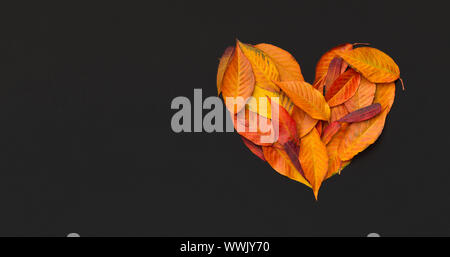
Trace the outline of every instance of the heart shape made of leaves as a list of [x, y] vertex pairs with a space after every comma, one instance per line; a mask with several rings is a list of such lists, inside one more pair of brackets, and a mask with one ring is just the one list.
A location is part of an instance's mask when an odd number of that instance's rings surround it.
[[[383, 52], [366, 44], [353, 44], [347, 43], [333, 48], [324, 54], [317, 63], [314, 83], [310, 84], [304, 81], [299, 64], [290, 53], [276, 46], [264, 43], [253, 45], [243, 43], [237, 40], [236, 45], [228, 47], [220, 59], [217, 76], [217, 89], [224, 99], [226, 106], [230, 112], [236, 128], [246, 146], [257, 156], [281, 174], [304, 184], [312, 189], [316, 199], [323, 181], [342, 171], [354, 157], [376, 141], [382, 132], [388, 114], [393, 104], [395, 96], [395, 81], [401, 80], [399, 68], [392, 58]], [[267, 97], [269, 104], [261, 109], [262, 103]], [[255, 130], [249, 131], [250, 124], [257, 124]], [[244, 101], [229, 101], [241, 97]], [[275, 137], [268, 136], [271, 132], [275, 132]]]

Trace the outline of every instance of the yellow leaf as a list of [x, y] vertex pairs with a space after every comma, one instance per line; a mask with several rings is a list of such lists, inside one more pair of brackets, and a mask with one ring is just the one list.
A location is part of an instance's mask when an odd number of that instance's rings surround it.
[[321, 185], [327, 174], [328, 166], [328, 157], [327, 150], [325, 144], [321, 140], [319, 135], [315, 127], [311, 132], [300, 140], [300, 154], [299, 154], [301, 166], [302, 166], [305, 176], [312, 186], [313, 191], [316, 198], [317, 199], [319, 189]]
[[224, 53], [220, 59], [217, 75], [217, 87], [218, 95], [220, 95], [221, 91], [223, 77], [234, 50], [234, 47], [230, 46], [231, 47], [227, 47]]
[[275, 170], [282, 175], [286, 176], [292, 179], [304, 184], [309, 187], [311, 187], [310, 183], [302, 176], [292, 163], [288, 155], [284, 150], [274, 146], [262, 146], [263, 150], [264, 156], [266, 160], [271, 166]]
[[239, 103], [237, 100], [235, 105], [225, 99], [227, 98], [234, 98], [241, 97], [245, 99], [252, 95], [254, 89], [255, 83], [255, 79], [250, 62], [249, 61], [242, 52], [239, 47], [237, 47], [228, 65], [224, 74], [222, 85], [222, 94], [228, 109], [231, 111], [229, 112], [237, 113], [243, 108], [245, 103]]
[[280, 76], [280, 80], [283, 81], [302, 80], [304, 81], [299, 64], [297, 62], [293, 56], [288, 52], [280, 48], [270, 44], [260, 43], [262, 44], [255, 45], [255, 47], [265, 52], [275, 63], [278, 69]]
[[367, 106], [371, 105], [373, 102], [374, 97], [376, 89], [376, 84], [372, 83], [365, 79], [366, 78], [361, 77], [361, 82], [358, 89], [357, 90], [353, 97], [351, 97], [346, 103], [345, 101], [345, 106], [349, 112], [352, 112]]
[[356, 155], [360, 152], [364, 150], [370, 145], [374, 143], [378, 138], [382, 131], [384, 127], [385, 121], [388, 111], [386, 108], [383, 112], [371, 119], [361, 122], [354, 123], [350, 124], [339, 147], [338, 151], [340, 159], [344, 161], [352, 159]]
[[318, 120], [313, 118], [306, 113], [298, 107], [294, 106], [293, 110], [291, 115], [294, 120], [296, 123], [298, 136], [301, 138], [308, 134], [316, 125], [318, 121]]
[[243, 53], [249, 60], [253, 69], [255, 77], [256, 83], [261, 87], [270, 91], [278, 92], [279, 88], [275, 85], [273, 81], [279, 81], [280, 76], [277, 68], [273, 60], [261, 50], [247, 44], [242, 43], [238, 41], [239, 48], [241, 48]]
[[256, 84], [253, 92], [252, 97], [247, 103], [248, 109], [261, 115], [267, 118], [271, 119], [271, 106], [266, 96], [274, 98], [275, 102], [287, 110], [290, 115], [293, 110], [294, 104], [286, 94], [281, 91], [279, 92], [273, 92], [265, 89], [261, 87]]
[[380, 103], [382, 110], [388, 109], [390, 110], [393, 104], [395, 97], [395, 83], [387, 83], [383, 84], [377, 84], [376, 87], [375, 95], [373, 103]]
[[302, 81], [288, 81], [284, 82], [276, 82], [277, 86], [278, 86], [290, 97], [294, 104], [311, 116], [312, 118], [322, 120], [328, 120], [330, 117], [330, 108], [326, 102], [324, 97], [319, 91], [312, 87], [309, 83]]
[[373, 83], [386, 83], [393, 82], [399, 78], [400, 74], [399, 68], [392, 58], [383, 52], [377, 49], [370, 47], [360, 47], [350, 51], [337, 51], [336, 54], [342, 58], [351, 66], [356, 70], [362, 74], [366, 79]]

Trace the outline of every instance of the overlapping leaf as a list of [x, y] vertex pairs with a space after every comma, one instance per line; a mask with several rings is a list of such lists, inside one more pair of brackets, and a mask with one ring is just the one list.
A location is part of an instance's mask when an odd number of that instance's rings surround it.
[[321, 140], [319, 135], [316, 129], [312, 129], [311, 132], [300, 140], [300, 162], [304, 171], [305, 177], [310, 183], [312, 187], [314, 194], [317, 199], [319, 189], [322, 183], [326, 176], [328, 168], [328, 156], [325, 144]]
[[297, 62], [293, 56], [288, 52], [280, 48], [270, 44], [261, 43], [254, 46], [261, 50], [269, 56], [274, 62], [279, 72], [281, 81], [285, 81], [300, 80], [304, 81], [299, 64]]
[[369, 47], [360, 47], [349, 51], [337, 51], [336, 54], [342, 58], [351, 66], [363, 75], [368, 81], [375, 83], [386, 83], [393, 82], [399, 79], [400, 73], [399, 68], [392, 58], [383, 52], [375, 48]]
[[302, 81], [289, 81], [285, 82], [277, 82], [276, 84], [290, 97], [294, 104], [300, 108], [313, 118], [321, 120], [328, 120], [330, 116], [330, 109], [323, 96], [320, 92], [312, 87], [309, 83]]
[[361, 78], [361, 81], [359, 86], [357, 90], [353, 96], [349, 100], [345, 102], [345, 106], [349, 112], [352, 112], [364, 107], [371, 105], [373, 102], [374, 97], [376, 89], [376, 85], [375, 84], [370, 82], [364, 78]]
[[[233, 113], [238, 113], [244, 106], [245, 102], [239, 102], [237, 98], [240, 97], [246, 99], [252, 95], [254, 89], [255, 83], [255, 77], [253, 72], [252, 67], [249, 61], [242, 52], [238, 46], [236, 49], [228, 64], [223, 77], [222, 84], [222, 94], [224, 98], [228, 109]], [[237, 100], [233, 102], [228, 101], [227, 98], [231, 98]]]
[[[391, 109], [395, 96], [395, 83], [400, 74], [398, 67], [390, 57], [377, 49], [369, 47], [360, 47], [353, 49], [357, 44], [346, 44], [333, 48], [322, 56], [316, 67], [316, 74], [313, 86], [304, 81], [299, 64], [289, 52], [270, 44], [258, 44], [254, 46], [237, 41], [236, 47], [228, 47], [220, 60], [217, 76], [217, 85], [218, 93], [222, 92], [223, 97], [242, 97], [246, 100], [236, 106], [235, 111], [241, 111], [233, 117], [233, 122], [245, 145], [259, 158], [266, 161], [279, 173], [312, 188], [316, 199], [323, 180], [341, 172], [355, 156], [377, 140], [384, 127], [387, 115]], [[229, 109], [234, 108], [226, 103]]]

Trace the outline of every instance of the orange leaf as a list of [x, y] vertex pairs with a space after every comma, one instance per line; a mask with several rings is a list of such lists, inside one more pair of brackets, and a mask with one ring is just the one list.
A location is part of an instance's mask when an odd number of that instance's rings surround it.
[[265, 161], [264, 155], [262, 149], [262, 147], [255, 144], [249, 140], [242, 136], [241, 137], [241, 138], [249, 150], [262, 160]]
[[388, 109], [383, 111], [383, 112], [371, 119], [366, 121], [355, 123], [350, 124], [338, 149], [340, 159], [344, 161], [352, 159], [356, 155], [360, 152], [364, 150], [370, 145], [375, 142], [381, 133], [383, 129]]
[[220, 59], [220, 60], [218, 68], [217, 77], [217, 87], [218, 95], [220, 95], [221, 91], [223, 77], [229, 62], [234, 51], [234, 47], [230, 46], [229, 48], [228, 46]]
[[319, 134], [320, 137], [322, 134], [325, 121], [321, 121], [319, 120], [316, 125], [315, 127], [317, 131]]
[[[233, 113], [238, 113], [244, 106], [247, 98], [252, 95], [254, 89], [255, 83], [255, 79], [250, 62], [243, 54], [238, 46], [234, 52], [234, 53], [224, 74], [222, 85], [222, 94], [228, 109]], [[234, 104], [230, 101], [227, 101], [227, 98], [232, 98], [236, 99], [236, 104]], [[237, 97], [242, 97], [245, 101], [242, 103], [237, 102]]]
[[245, 109], [240, 112], [234, 116], [233, 120], [234, 126], [236, 130], [239, 134], [252, 142], [257, 145], [272, 145], [276, 140], [276, 133], [273, 128], [271, 120], [264, 117], [246, 109]]
[[360, 83], [361, 75], [352, 69], [349, 69], [338, 77], [331, 86], [327, 87], [325, 98], [327, 101], [330, 107], [336, 106], [344, 103], [353, 96], [356, 92]]
[[312, 186], [313, 191], [316, 198], [317, 199], [319, 189], [327, 173], [328, 167], [328, 157], [326, 148], [325, 144], [321, 141], [320, 137], [315, 128], [311, 132], [300, 140], [300, 154], [299, 158], [306, 178]]
[[278, 136], [277, 143], [284, 144], [297, 138], [297, 130], [295, 122], [286, 110], [268, 97], [271, 104], [272, 116], [272, 125], [277, 124], [273, 120], [278, 121], [279, 130], [278, 128]]
[[255, 46], [257, 48], [265, 52], [275, 63], [278, 69], [280, 76], [280, 80], [283, 81], [300, 80], [304, 80], [302, 75], [301, 70], [299, 65], [293, 56], [288, 52], [280, 48], [270, 44], [261, 43]]
[[338, 121], [334, 121], [325, 128], [321, 137], [321, 138], [325, 145], [328, 144], [335, 134], [341, 129], [341, 125]]
[[349, 113], [345, 106], [345, 105], [342, 104], [331, 108], [331, 114], [330, 121], [332, 122], [336, 121], [340, 119]]
[[328, 166], [327, 176], [326, 177], [328, 178], [339, 172], [341, 167], [342, 162], [338, 154], [338, 148], [345, 134], [348, 125], [343, 123], [341, 129], [337, 132], [331, 140], [326, 146], [329, 159]]
[[323, 96], [320, 92], [312, 87], [309, 83], [302, 81], [288, 81], [286, 82], [276, 82], [277, 85], [289, 96], [296, 106], [300, 108], [308, 114], [313, 118], [321, 120], [328, 120], [330, 116], [330, 109]]
[[254, 74], [256, 82], [259, 86], [270, 91], [277, 92], [279, 91], [279, 88], [275, 85], [273, 81], [279, 81], [280, 77], [278, 70], [274, 61], [265, 53], [261, 50], [250, 45], [242, 43], [238, 41], [237, 45], [238, 44], [242, 51], [249, 60], [253, 69]]
[[371, 105], [373, 102], [374, 97], [376, 89], [376, 85], [375, 84], [370, 82], [363, 77], [361, 77], [361, 81], [359, 86], [355, 94], [349, 100], [345, 102], [345, 105], [348, 111], [351, 112], [355, 111], [364, 107]]
[[295, 168], [286, 152], [282, 149], [274, 146], [262, 146], [263, 150], [264, 156], [266, 160], [271, 166], [275, 170], [282, 175], [286, 176], [292, 179], [304, 184], [309, 187], [311, 187], [310, 183], [301, 175], [299, 171]]
[[376, 86], [376, 90], [374, 99], [373, 103], [380, 103], [383, 111], [384, 110], [386, 109], [390, 110], [393, 104], [395, 97], [395, 83], [388, 83], [384, 84], [377, 84]]
[[256, 83], [252, 96], [246, 104], [246, 106], [250, 110], [259, 114], [267, 118], [271, 119], [271, 107], [267, 98], [268, 97], [274, 98], [283, 108], [287, 110], [289, 114], [291, 114], [294, 106], [293, 102], [290, 99], [283, 91], [278, 92], [274, 92], [264, 89], [260, 87]]
[[323, 79], [326, 75], [330, 65], [330, 63], [336, 56], [336, 52], [339, 51], [348, 51], [352, 49], [353, 48], [352, 44], [346, 43], [333, 48], [327, 52], [321, 57], [316, 66], [315, 81], [314, 79], [315, 83], [314, 84], [321, 79]]
[[306, 113], [298, 107], [294, 106], [293, 110], [291, 115], [292, 117], [296, 123], [297, 129], [297, 133], [299, 137], [303, 137], [304, 136], [310, 132], [312, 128], [314, 128], [318, 121], [318, 120], [313, 118]]
[[337, 51], [336, 54], [344, 59], [349, 65], [362, 74], [365, 78], [371, 82], [376, 83], [386, 83], [393, 82], [399, 78], [400, 74], [399, 68], [395, 62], [388, 55], [381, 51], [377, 49], [370, 47], [360, 47], [350, 51]]

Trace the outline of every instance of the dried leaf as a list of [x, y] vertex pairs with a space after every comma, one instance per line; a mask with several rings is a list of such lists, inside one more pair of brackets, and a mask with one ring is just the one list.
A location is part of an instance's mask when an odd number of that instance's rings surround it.
[[295, 122], [286, 110], [277, 103], [269, 98], [271, 106], [272, 112], [272, 125], [277, 124], [274, 120], [276, 119], [278, 122], [278, 137], [277, 142], [283, 145], [284, 144], [290, 141], [297, 139], [297, 130]]
[[373, 102], [374, 97], [376, 89], [376, 84], [372, 83], [365, 79], [366, 78], [361, 77], [361, 81], [359, 86], [355, 94], [349, 100], [345, 102], [345, 106], [349, 112], [352, 112], [367, 106], [371, 105]]
[[238, 41], [238, 44], [242, 51], [249, 60], [253, 69], [254, 74], [256, 82], [259, 86], [270, 91], [277, 92], [279, 91], [279, 88], [275, 85], [273, 81], [279, 81], [280, 76], [277, 68], [274, 61], [266, 54], [261, 50], [247, 44], [242, 43]]
[[373, 83], [386, 83], [393, 82], [399, 79], [400, 73], [399, 67], [397, 65], [388, 55], [381, 51], [375, 48], [369, 47], [361, 47], [348, 51], [337, 51], [336, 54], [341, 57], [352, 67], [359, 72], [368, 80]]
[[361, 75], [352, 69], [349, 69], [338, 77], [330, 87], [326, 91], [325, 99], [326, 99], [330, 107], [336, 106], [344, 103], [352, 97], [356, 92], [360, 83]]
[[341, 170], [342, 162], [338, 154], [338, 148], [346, 132], [348, 125], [343, 123], [341, 129], [337, 132], [331, 140], [326, 146], [329, 159], [328, 166], [327, 176], [326, 177], [327, 179], [332, 176], [336, 174]]
[[262, 160], [265, 161], [266, 161], [264, 157], [264, 156], [263, 152], [262, 147], [255, 144], [249, 140], [242, 136], [241, 135], [242, 140], [249, 150]]
[[235, 100], [236, 104], [229, 102], [226, 98], [230, 97], [234, 98], [241, 97], [245, 99], [252, 95], [254, 89], [255, 83], [255, 79], [250, 62], [243, 54], [238, 46], [234, 52], [234, 53], [224, 74], [222, 85], [222, 94], [228, 109], [233, 113], [237, 113], [243, 108], [245, 103], [238, 103], [240, 102]]
[[331, 114], [330, 121], [332, 122], [336, 121], [340, 119], [349, 113], [347, 109], [344, 104], [343, 104], [331, 108]]
[[291, 115], [294, 120], [296, 123], [297, 129], [297, 133], [300, 138], [304, 136], [310, 132], [315, 126], [317, 124], [318, 120], [313, 118], [306, 113], [298, 107], [294, 106], [293, 110]]
[[289, 96], [296, 106], [300, 108], [308, 114], [313, 118], [321, 120], [328, 120], [330, 116], [330, 109], [323, 96], [320, 92], [312, 87], [309, 83], [302, 81], [288, 81], [286, 82], [276, 82], [277, 85]]
[[340, 159], [344, 161], [352, 159], [356, 155], [360, 152], [366, 149], [366, 148], [377, 140], [383, 129], [388, 109], [387, 109], [375, 117], [369, 120], [361, 122], [355, 123], [350, 124], [338, 149]]
[[299, 64], [297, 62], [293, 56], [288, 52], [280, 48], [270, 44], [261, 43], [254, 46], [267, 54], [275, 63], [278, 69], [280, 76], [280, 80], [283, 81], [302, 80], [304, 81]]
[[234, 47], [230, 46], [229, 48], [228, 46], [220, 59], [220, 60], [218, 68], [217, 77], [217, 87], [218, 95], [220, 95], [222, 86], [222, 80], [227, 67], [232, 55], [234, 51]]
[[292, 163], [289, 157], [286, 152], [282, 149], [277, 147], [269, 146], [262, 146], [263, 150], [264, 156], [266, 160], [271, 166], [275, 170], [282, 175], [286, 176], [303, 184], [309, 187], [311, 187], [310, 183], [305, 179], [295, 167]]
[[363, 108], [362, 108], [350, 113], [338, 120], [340, 122], [345, 122], [349, 123], [360, 122], [371, 119], [372, 118], [380, 113], [382, 109], [381, 110], [381, 106], [379, 103], [375, 103], [371, 105]]
[[300, 162], [302, 166], [305, 176], [312, 186], [313, 191], [316, 198], [317, 199], [319, 189], [327, 173], [328, 167], [328, 157], [326, 148], [325, 144], [321, 141], [320, 137], [315, 128], [311, 132], [300, 140]]
[[293, 110], [294, 104], [286, 94], [282, 91], [278, 92], [273, 92], [262, 88], [255, 84], [255, 88], [253, 92], [252, 96], [247, 103], [248, 109], [261, 115], [267, 118], [271, 119], [271, 108], [267, 97], [271, 97], [284, 108], [291, 114]]
[[380, 103], [381, 105], [382, 110], [388, 109], [390, 110], [393, 104], [395, 97], [395, 83], [388, 83], [384, 84], [377, 84], [376, 89], [374, 100], [373, 102], [376, 103]]
[[274, 129], [271, 120], [264, 117], [246, 109], [244, 109], [239, 113], [234, 116], [233, 120], [234, 126], [236, 130], [239, 134], [252, 142], [257, 145], [272, 145], [276, 140], [277, 133]]
[[338, 121], [334, 121], [326, 127], [323, 131], [321, 138], [325, 145], [328, 144], [335, 134], [340, 130], [341, 126], [341, 125]]
[[336, 56], [336, 52], [339, 51], [348, 51], [352, 49], [353, 48], [352, 44], [346, 43], [333, 48], [327, 52], [321, 57], [316, 66], [315, 81], [314, 85], [318, 81], [324, 78], [327, 74], [330, 64], [330, 63]]

